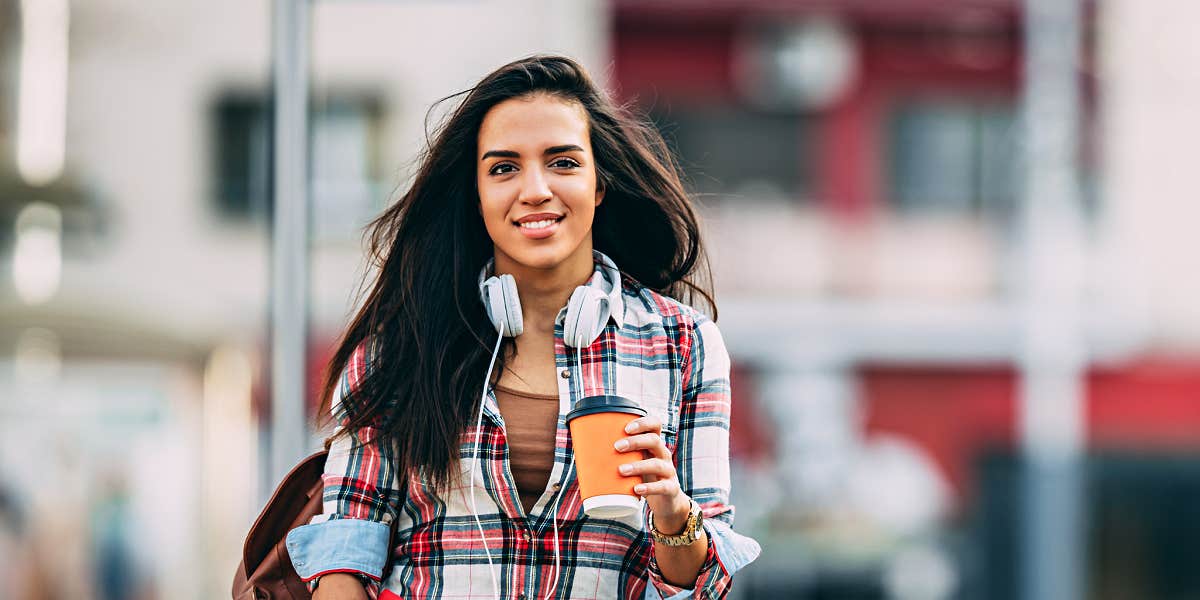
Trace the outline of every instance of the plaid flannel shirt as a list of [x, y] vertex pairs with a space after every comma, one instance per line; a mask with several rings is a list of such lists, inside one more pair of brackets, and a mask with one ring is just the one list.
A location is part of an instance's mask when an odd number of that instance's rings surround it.
[[[482, 470], [471, 487], [470, 469], [481, 467], [472, 456], [476, 431], [473, 422], [460, 438], [461, 475], [448, 493], [440, 494], [416, 475], [401, 486], [393, 467], [392, 450], [371, 442], [378, 432], [368, 427], [341, 438], [331, 447], [324, 473], [324, 514], [289, 533], [287, 543], [296, 571], [311, 585], [319, 576], [339, 571], [360, 575], [372, 600], [453, 598], [467, 600], [493, 598], [492, 575], [468, 497], [473, 494], [495, 567], [502, 599], [723, 598], [729, 591], [734, 573], [757, 557], [760, 545], [733, 530], [728, 451], [730, 405], [729, 358], [718, 327], [700, 312], [624, 278], [609, 295], [612, 317], [599, 338], [578, 355], [563, 343], [563, 312], [559, 312], [554, 339], [560, 401], [554, 465], [544, 493], [528, 515], [523, 510], [511, 472], [504, 423], [492, 392], [485, 398], [480, 458]], [[645, 526], [647, 509], [623, 520], [585, 517], [573, 468], [565, 477], [571, 450], [565, 416], [579, 395], [577, 358], [582, 362], [582, 395], [615, 394], [635, 400], [664, 423], [662, 435], [672, 453], [681, 488], [702, 507], [708, 540], [707, 556], [691, 591], [666, 583], [654, 560], [654, 545]], [[334, 417], [342, 418], [339, 401], [362, 381], [372, 363], [369, 344], [359, 346], [343, 372], [333, 403]], [[399, 519], [392, 572], [383, 574], [392, 518]], [[558, 520], [561, 572], [555, 579], [553, 517]], [[559, 486], [567, 486], [555, 516], [549, 513]]]

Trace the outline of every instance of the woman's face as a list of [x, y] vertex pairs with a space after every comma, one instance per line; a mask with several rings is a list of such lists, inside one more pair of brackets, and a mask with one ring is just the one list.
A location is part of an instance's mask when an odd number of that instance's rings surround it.
[[589, 123], [584, 109], [577, 103], [546, 95], [508, 99], [491, 108], [484, 118], [478, 135], [476, 176], [482, 217], [495, 248], [497, 270], [510, 271], [515, 267], [553, 269], [565, 264], [586, 264], [587, 273], [591, 272], [592, 228], [596, 208], [602, 201], [603, 191], [597, 189], [596, 169], [589, 138]]

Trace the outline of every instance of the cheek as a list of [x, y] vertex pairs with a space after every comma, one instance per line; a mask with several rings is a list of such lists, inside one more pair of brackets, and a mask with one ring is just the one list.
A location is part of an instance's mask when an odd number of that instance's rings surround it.
[[504, 204], [500, 199], [489, 193], [490, 190], [481, 189], [479, 195], [479, 210], [486, 224], [490, 227], [499, 222], [504, 221], [506, 213], [506, 208]]
[[573, 209], [574, 213], [580, 217], [581, 224], [589, 228], [594, 221], [596, 209], [594, 195], [587, 195], [580, 197]]
[[597, 189], [595, 185], [594, 181], [586, 181], [581, 178], [578, 182], [573, 182], [568, 191], [563, 189], [565, 197], [569, 198], [569, 203], [572, 210], [578, 213], [590, 213], [595, 211], [595, 201]]

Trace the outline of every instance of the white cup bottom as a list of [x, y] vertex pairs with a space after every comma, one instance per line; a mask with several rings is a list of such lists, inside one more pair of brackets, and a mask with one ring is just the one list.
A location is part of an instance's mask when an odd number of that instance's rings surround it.
[[634, 514], [641, 509], [642, 499], [635, 496], [623, 494], [607, 494], [594, 496], [583, 500], [584, 511], [589, 517], [607, 519], [623, 518]]

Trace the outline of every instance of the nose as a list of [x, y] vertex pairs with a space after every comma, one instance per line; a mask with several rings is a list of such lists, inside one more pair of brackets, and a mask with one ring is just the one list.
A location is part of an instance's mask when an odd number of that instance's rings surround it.
[[522, 181], [518, 200], [523, 203], [537, 205], [548, 201], [552, 198], [552, 194], [545, 176], [538, 169], [530, 169], [525, 171]]

